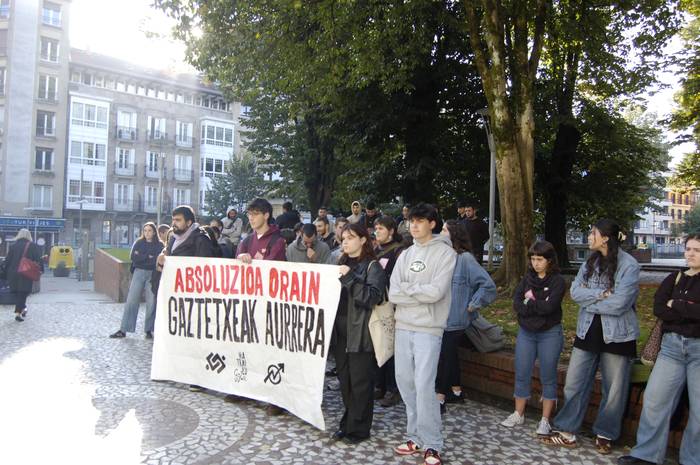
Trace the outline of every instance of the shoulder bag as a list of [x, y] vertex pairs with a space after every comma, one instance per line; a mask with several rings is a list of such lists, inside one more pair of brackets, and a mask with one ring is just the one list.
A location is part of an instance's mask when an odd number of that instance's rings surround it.
[[40, 268], [38, 264], [32, 260], [26, 257], [27, 252], [30, 245], [29, 241], [25, 246], [22, 257], [19, 263], [17, 272], [23, 277], [32, 281], [39, 281], [41, 273]]
[[[379, 367], [383, 366], [394, 354], [395, 324], [394, 314], [395, 310], [394, 305], [388, 301], [388, 293], [384, 290], [384, 301], [374, 306], [368, 323], [370, 335], [374, 349], [376, 359]], [[376, 261], [372, 261], [369, 266], [376, 264], [380, 266]]]
[[[663, 328], [663, 321], [657, 317], [656, 322], [648, 339], [640, 355], [640, 359], [643, 364], [647, 366], [653, 366], [658, 356], [661, 346], [663, 334], [662, 330]], [[674, 289], [679, 282], [682, 276], [682, 271], [679, 271], [674, 284]]]

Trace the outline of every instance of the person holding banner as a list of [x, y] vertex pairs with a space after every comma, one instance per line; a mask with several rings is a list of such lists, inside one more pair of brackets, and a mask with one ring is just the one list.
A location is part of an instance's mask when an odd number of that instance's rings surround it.
[[386, 285], [386, 277], [383, 269], [375, 259], [372, 242], [366, 229], [358, 223], [346, 225], [342, 232], [342, 243], [343, 253], [339, 260], [340, 280], [342, 287], [339, 305], [334, 327], [336, 367], [345, 410], [338, 429], [331, 437], [335, 440], [342, 440], [353, 444], [369, 439], [373, 416], [373, 399], [375, 363], [374, 349], [369, 331], [369, 320], [374, 306], [383, 301]]
[[451, 284], [456, 261], [456, 253], [449, 238], [431, 233], [438, 223], [438, 211], [430, 204], [420, 203], [409, 211], [410, 231], [415, 243], [399, 256], [390, 280], [389, 300], [396, 305], [395, 367], [397, 384], [406, 407], [407, 419], [407, 440], [393, 450], [400, 455], [412, 455], [424, 452], [424, 465], [442, 465], [440, 451], [443, 445], [439, 404], [435, 391], [435, 385], [442, 338], [449, 312], [451, 301]]

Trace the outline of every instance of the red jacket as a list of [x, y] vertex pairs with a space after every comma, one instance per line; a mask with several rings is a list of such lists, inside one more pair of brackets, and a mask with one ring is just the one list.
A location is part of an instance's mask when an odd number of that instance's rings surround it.
[[[257, 233], [253, 231], [243, 240], [239, 244], [236, 251], [236, 257], [242, 254], [247, 253], [254, 259], [286, 261], [286, 244], [285, 239], [281, 236], [278, 225], [269, 225], [268, 231], [260, 238], [257, 237]], [[271, 249], [267, 249], [271, 243]]]

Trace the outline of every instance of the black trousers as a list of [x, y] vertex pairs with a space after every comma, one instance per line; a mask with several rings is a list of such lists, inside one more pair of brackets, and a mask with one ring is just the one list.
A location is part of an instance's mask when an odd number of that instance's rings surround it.
[[378, 367], [375, 359], [375, 368], [377, 371], [376, 383], [375, 387], [382, 392], [389, 392], [393, 393], [398, 392], [395, 376], [395, 370], [394, 357], [391, 357], [382, 367]]
[[340, 429], [349, 435], [360, 438], [369, 437], [373, 418], [373, 404], [374, 376], [376, 365], [374, 353], [370, 352], [351, 353], [345, 352], [345, 344], [336, 345], [343, 348], [335, 350], [336, 367], [340, 384], [340, 388], [345, 409], [343, 416], [340, 422]]
[[16, 299], [15, 312], [16, 313], [20, 313], [26, 306], [26, 302], [27, 298], [30, 293], [28, 292], [15, 292], [14, 294]]
[[456, 331], [445, 331], [443, 335], [437, 375], [436, 380], [436, 392], [443, 394], [448, 394], [451, 390], [451, 386], [461, 386], [460, 371], [458, 352], [459, 341], [464, 331], [458, 330]]

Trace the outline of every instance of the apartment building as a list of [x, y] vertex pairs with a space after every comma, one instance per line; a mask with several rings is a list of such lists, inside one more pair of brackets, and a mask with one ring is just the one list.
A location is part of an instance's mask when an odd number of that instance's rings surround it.
[[130, 245], [139, 234], [141, 225], [146, 221], [168, 221], [171, 209], [178, 204], [202, 205], [212, 177], [221, 175], [232, 155], [239, 152], [240, 139], [238, 119], [241, 105], [228, 103], [217, 89], [193, 75], [171, 75], [164, 72], [142, 68], [120, 60], [72, 48], [70, 59], [68, 146], [69, 155], [66, 166], [65, 228], [77, 236], [81, 229], [99, 244]]
[[[671, 218], [671, 223], [674, 233], [678, 231], [688, 216], [690, 211], [697, 205], [700, 200], [700, 192], [696, 191], [688, 191], [682, 192], [668, 188], [665, 193], [665, 199], [668, 203], [668, 212]], [[675, 234], [672, 238], [672, 243], [681, 244], [683, 239], [679, 234]]]
[[66, 147], [66, 126], [67, 92], [69, 67], [68, 60], [69, 42], [68, 37], [70, 0], [0, 0], [0, 254], [4, 254], [8, 243], [20, 228], [25, 227], [32, 231], [38, 243], [47, 248], [59, 240], [59, 233], [64, 229], [63, 208], [65, 151]]

